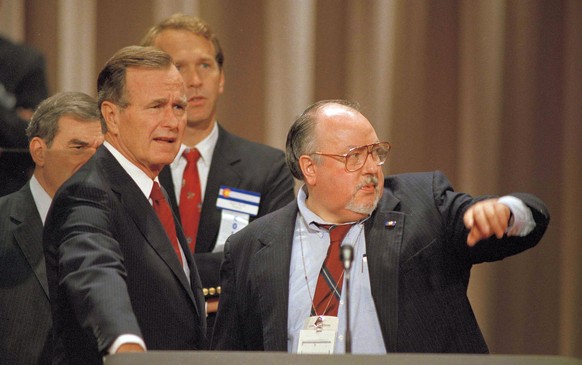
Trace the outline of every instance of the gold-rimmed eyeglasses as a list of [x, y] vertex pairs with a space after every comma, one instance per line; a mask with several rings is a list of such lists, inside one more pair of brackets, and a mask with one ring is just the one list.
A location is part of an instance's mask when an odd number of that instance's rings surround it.
[[319, 152], [313, 152], [313, 154], [318, 155], [345, 159], [345, 167], [348, 172], [353, 172], [362, 168], [366, 162], [369, 154], [371, 155], [374, 162], [379, 166], [384, 164], [388, 157], [391, 147], [390, 142], [377, 142], [372, 144], [350, 148], [346, 154], [331, 154]]

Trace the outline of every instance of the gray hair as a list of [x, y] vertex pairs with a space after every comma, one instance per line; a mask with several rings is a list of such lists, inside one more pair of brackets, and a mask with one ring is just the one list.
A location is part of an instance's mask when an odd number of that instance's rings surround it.
[[[40, 103], [33, 115], [26, 130], [29, 141], [36, 137], [41, 138], [50, 147], [58, 131], [58, 122], [62, 116], [71, 116], [82, 121], [92, 122], [100, 119], [100, 112], [97, 106], [95, 99], [86, 94], [79, 92], [60, 92], [46, 99]], [[101, 122], [102, 132], [105, 134], [107, 130], [105, 123]]]
[[[311, 105], [295, 120], [288, 133], [286, 143], [286, 163], [294, 177], [300, 180], [305, 179], [299, 165], [299, 157], [303, 155], [310, 155], [317, 151], [317, 140], [315, 130], [318, 112], [324, 107], [331, 104], [338, 104], [359, 112], [360, 108], [359, 103], [347, 100], [336, 99], [334, 100], [325, 100], [319, 101]], [[313, 160], [318, 161], [318, 156], [315, 156]]]
[[114, 54], [107, 62], [99, 74], [97, 83], [98, 101], [98, 106], [100, 109], [104, 101], [109, 101], [123, 108], [127, 107], [128, 103], [126, 96], [125, 83], [127, 69], [133, 67], [137, 68], [164, 69], [170, 68], [172, 64], [172, 59], [166, 52], [154, 47], [130, 46], [123, 48]]

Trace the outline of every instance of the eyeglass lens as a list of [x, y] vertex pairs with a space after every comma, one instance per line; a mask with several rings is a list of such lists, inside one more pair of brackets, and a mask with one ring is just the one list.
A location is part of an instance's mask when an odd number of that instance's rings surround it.
[[362, 146], [349, 151], [346, 157], [346, 169], [349, 171], [355, 171], [361, 168], [365, 163], [369, 154], [372, 156], [374, 162], [378, 165], [382, 165], [387, 159], [390, 148], [390, 146], [386, 143], [371, 144], [373, 145]]

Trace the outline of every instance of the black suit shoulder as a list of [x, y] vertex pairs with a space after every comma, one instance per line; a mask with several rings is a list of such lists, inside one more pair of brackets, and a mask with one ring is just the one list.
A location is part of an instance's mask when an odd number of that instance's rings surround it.
[[[231, 186], [247, 190], [261, 193], [261, 202], [258, 216], [264, 215], [284, 206], [294, 198], [294, 180], [285, 162], [285, 155], [281, 150], [262, 144], [250, 141], [230, 133], [219, 125], [219, 137], [215, 150], [216, 155], [213, 159], [208, 179], [208, 186], [215, 190], [206, 193], [205, 202], [209, 196], [218, 192], [214, 184], [224, 178], [233, 182], [236, 180], [236, 186]], [[218, 170], [225, 167], [230, 168], [230, 173]]]
[[231, 248], [235, 250], [246, 250], [248, 246], [259, 241], [259, 239], [263, 241], [268, 241], [273, 239], [278, 240], [283, 230], [282, 228], [289, 229], [287, 228], [294, 225], [298, 209], [297, 202], [294, 200], [283, 207], [257, 219], [249, 223], [249, 225], [238, 232], [230, 236], [228, 240], [231, 244]]
[[[272, 147], [249, 141], [243, 138], [231, 134], [219, 125], [219, 133], [210, 168], [208, 177], [196, 247], [197, 253], [213, 251], [218, 234], [222, 212], [216, 206], [220, 186], [246, 190], [260, 194], [260, 202], [257, 218], [282, 207], [294, 199], [294, 180], [286, 164], [283, 152]], [[257, 217], [250, 217], [251, 221]]]
[[269, 156], [278, 158], [284, 155], [282, 151], [276, 148], [263, 144], [252, 141], [236, 135], [229, 132], [221, 126], [219, 128], [219, 139], [222, 139], [222, 142], [238, 151], [236, 152], [245, 154], [252, 153], [258, 153], [261, 155]]
[[28, 183], [19, 190], [0, 199], [0, 317], [4, 317], [0, 321], [0, 364], [7, 364], [50, 364], [52, 360], [52, 323], [49, 300], [45, 290], [46, 282], [42, 244], [42, 222], [34, 201]]

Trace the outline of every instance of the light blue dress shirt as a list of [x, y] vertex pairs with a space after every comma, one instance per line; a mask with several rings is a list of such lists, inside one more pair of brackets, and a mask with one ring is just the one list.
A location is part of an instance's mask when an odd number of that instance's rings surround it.
[[[290, 268], [288, 324], [288, 352], [297, 352], [299, 341], [299, 335], [305, 320], [311, 315], [312, 300], [320, 270], [327, 254], [330, 240], [328, 230], [319, 228], [316, 224], [330, 224], [309, 210], [305, 204], [306, 196], [302, 187], [298, 194], [299, 213], [296, 221]], [[350, 292], [350, 316], [352, 340], [352, 353], [382, 354], [386, 352], [378, 317], [372, 296], [366, 258], [366, 250], [364, 228], [364, 222], [362, 221], [353, 225], [341, 244], [350, 244], [354, 246], [354, 260], [351, 271]], [[343, 286], [338, 314], [339, 324], [336, 340], [334, 353], [345, 353], [346, 308], [345, 297], [345, 277]]]

